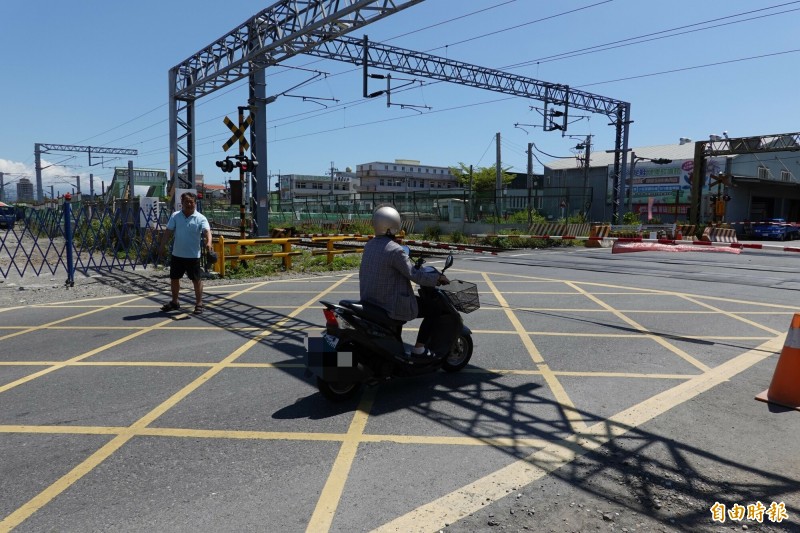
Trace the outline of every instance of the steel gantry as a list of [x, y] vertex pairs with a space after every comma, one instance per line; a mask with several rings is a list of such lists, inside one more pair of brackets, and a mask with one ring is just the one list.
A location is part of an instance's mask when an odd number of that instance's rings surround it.
[[[347, 33], [423, 1], [331, 0], [283, 0], [262, 11], [199, 52], [170, 69], [170, 184], [186, 188], [194, 187], [195, 171], [194, 157], [195, 149], [194, 101], [249, 75], [249, 105], [257, 117], [251, 133], [252, 157], [256, 159], [263, 153], [261, 172], [268, 172], [266, 162], [266, 86], [264, 69], [301, 53], [361, 65], [366, 69], [371, 66], [543, 101], [547, 105], [563, 106], [564, 125], [570, 108], [605, 114], [610, 118], [616, 130], [612, 203], [613, 221], [618, 222], [621, 176], [625, 174], [630, 112], [629, 103], [573, 89], [565, 85], [550, 83], [421, 53], [347, 37]], [[253, 175], [257, 233], [266, 230], [267, 202], [257, 200], [268, 196], [268, 182]]]
[[563, 122], [562, 131], [566, 131], [568, 113], [571, 108], [603, 114], [610, 118], [616, 129], [612, 202], [612, 218], [614, 223], [618, 223], [619, 214], [621, 177], [626, 174], [626, 154], [628, 150], [628, 136], [630, 120], [630, 103], [570, 88], [566, 85], [546, 82], [494, 69], [477, 66], [428, 54], [372, 42], [366, 36], [361, 40], [344, 36], [322, 43], [305, 54], [364, 66], [364, 95], [367, 96], [366, 83], [368, 66], [489, 90], [542, 101], [547, 105], [563, 106]]
[[706, 159], [710, 157], [731, 155], [750, 154], [790, 151], [800, 151], [800, 132], [775, 134], [734, 138], [721, 138], [713, 140], [695, 142], [691, 187], [691, 200], [689, 218], [690, 223], [697, 225], [701, 223], [703, 178], [706, 172]]
[[[342, 36], [424, 0], [281, 0], [251, 17], [242, 24], [169, 70], [170, 156], [170, 186], [178, 185], [184, 188], [193, 188], [195, 181], [195, 122], [194, 101], [249, 75], [250, 81], [250, 105], [257, 118], [256, 125], [251, 132], [254, 159], [258, 160], [260, 155], [266, 156], [266, 94], [264, 69], [309, 50], [328, 40]], [[268, 198], [268, 179], [258, 180], [257, 171], [253, 176], [255, 198]], [[266, 230], [267, 203], [256, 201], [256, 227]], [[260, 173], [268, 174], [266, 161], [261, 161]]]
[[34, 153], [35, 157], [35, 167], [37, 191], [37, 201], [42, 203], [44, 194], [43, 194], [42, 171], [45, 167], [41, 167], [41, 154], [52, 152], [87, 152], [89, 159], [89, 166], [93, 166], [92, 159], [92, 154], [130, 155], [134, 156], [138, 155], [138, 151], [134, 149], [83, 146], [56, 144], [35, 143]]

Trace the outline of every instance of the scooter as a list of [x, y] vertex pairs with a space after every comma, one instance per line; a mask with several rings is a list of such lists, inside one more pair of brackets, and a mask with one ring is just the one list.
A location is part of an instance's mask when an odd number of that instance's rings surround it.
[[[326, 321], [324, 334], [309, 334], [306, 340], [306, 377], [316, 376], [316, 384], [322, 395], [330, 401], [339, 402], [353, 397], [363, 385], [375, 385], [392, 378], [413, 376], [431, 373], [441, 369], [447, 372], [457, 372], [467, 365], [473, 353], [472, 332], [463, 322], [460, 312], [469, 313], [480, 307], [476, 284], [452, 279], [449, 285], [419, 288], [418, 293], [421, 299], [436, 299], [443, 312], [428, 346], [450, 346], [449, 350], [439, 350], [447, 355], [419, 357], [408, 352], [401, 336], [403, 323], [389, 318], [384, 310], [376, 306], [354, 300], [343, 300], [336, 304], [321, 300]], [[416, 259], [415, 268], [438, 272], [436, 268], [430, 265], [423, 267], [424, 258]], [[442, 274], [453, 264], [453, 255], [448, 255]], [[410, 255], [409, 248], [405, 247], [406, 253]]]

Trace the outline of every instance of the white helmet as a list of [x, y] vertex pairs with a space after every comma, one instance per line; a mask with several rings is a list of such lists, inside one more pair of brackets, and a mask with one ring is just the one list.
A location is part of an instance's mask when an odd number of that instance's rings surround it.
[[382, 206], [375, 210], [373, 214], [372, 223], [376, 236], [384, 236], [382, 235], [394, 236], [400, 231], [401, 225], [401, 218], [399, 213], [394, 207], [388, 206]]

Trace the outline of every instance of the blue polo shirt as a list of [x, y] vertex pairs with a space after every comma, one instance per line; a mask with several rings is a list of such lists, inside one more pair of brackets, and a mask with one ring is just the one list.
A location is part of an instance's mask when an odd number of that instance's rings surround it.
[[181, 209], [172, 214], [167, 224], [167, 229], [174, 232], [174, 237], [172, 251], [172, 255], [177, 257], [186, 258], [199, 259], [201, 255], [202, 231], [206, 230], [210, 231], [210, 226], [206, 217], [200, 213], [196, 211], [191, 215], [187, 217]]

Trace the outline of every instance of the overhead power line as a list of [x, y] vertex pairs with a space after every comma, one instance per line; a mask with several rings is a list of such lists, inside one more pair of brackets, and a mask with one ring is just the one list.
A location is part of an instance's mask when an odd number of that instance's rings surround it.
[[[686, 28], [698, 26], [755, 13], [799, 3], [799, 0], [760, 9], [748, 11], [732, 15], [721, 17], [635, 37], [626, 40], [614, 41], [586, 49], [577, 50], [513, 65], [501, 68], [514, 68], [544, 61], [553, 61], [587, 53], [593, 53], [598, 48], [622, 43], [628, 41], [639, 40], [635, 42], [630, 42], [625, 46], [640, 44], [648, 41], [640, 40], [649, 37], [656, 36]], [[668, 74], [689, 70], [712, 67], [727, 64], [764, 58], [797, 52], [797, 49], [780, 52], [699, 65], [668, 70], [585, 84], [578, 87], [589, 87], [598, 85]], [[286, 125], [301, 121], [319, 117], [332, 112], [337, 112], [343, 109], [367, 103], [363, 100], [359, 99], [332, 106], [324, 110], [315, 110], [273, 119], [271, 122]], [[527, 25], [567, 14], [576, 11], [598, 6], [607, 3], [612, 0], [608, 0], [604, 2], [600, 2], [533, 21], [513, 26], [453, 43], [451, 45], [460, 44], [467, 41], [475, 40], [518, 28]], [[388, 40], [396, 39], [410, 34], [458, 20], [492, 9], [512, 3], [517, 0], [509, 0], [489, 7], [462, 15], [393, 37]], [[110, 129], [89, 138], [91, 139], [112, 131], [150, 114], [167, 105], [162, 104], [154, 108]], [[332, 131], [337, 131], [343, 128], [335, 128], [279, 139], [285, 141]], [[110, 143], [127, 138], [162, 123], [167, 121], [162, 119], [161, 121], [109, 142]], [[385, 119], [350, 126], [350, 127], [379, 123], [406, 117], [393, 117]], [[731, 24], [777, 15], [781, 13], [771, 13], [766, 15], [726, 23]], [[166, 134], [147, 139], [139, 142], [140, 144], [153, 141], [167, 136]], [[490, 101], [468, 104], [468, 106], [486, 105], [500, 100], [495, 99]], [[201, 103], [202, 105], [215, 98], [234, 90], [234, 86], [230, 89]], [[691, 31], [705, 31], [722, 25], [697, 28]], [[446, 111], [463, 108], [465, 105], [441, 110]], [[660, 38], [672, 37], [681, 34], [664, 35]], [[219, 117], [198, 123], [201, 124], [215, 120]], [[799, 10], [798, 8], [781, 12], [782, 13]], [[298, 120], [291, 120], [299, 117], [306, 117]], [[340, 73], [353, 72], [348, 70]], [[154, 154], [159, 152], [155, 151], [149, 152]]]

